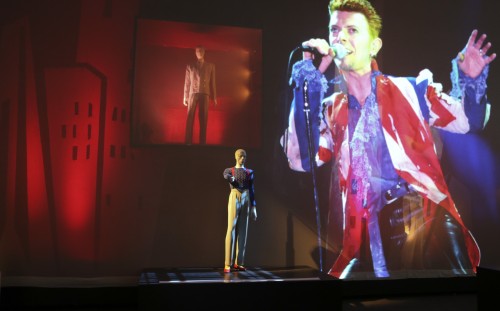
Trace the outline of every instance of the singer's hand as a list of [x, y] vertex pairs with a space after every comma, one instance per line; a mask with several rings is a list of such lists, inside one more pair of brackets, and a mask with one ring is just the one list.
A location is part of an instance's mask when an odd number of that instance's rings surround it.
[[[302, 43], [302, 47], [310, 47], [315, 50], [322, 55], [321, 61], [317, 69], [322, 73], [326, 71], [331, 64], [335, 55], [335, 53], [326, 40], [322, 39], [311, 39]], [[303, 51], [303, 59], [314, 59], [314, 54], [309, 51]]]
[[472, 78], [475, 78], [480, 75], [483, 70], [485, 66], [492, 62], [496, 57], [496, 52], [488, 56], [487, 53], [491, 46], [491, 42], [484, 43], [486, 38], [486, 34], [481, 35], [477, 40], [478, 31], [474, 30], [470, 36], [464, 52], [460, 52], [458, 56], [459, 60], [458, 64], [460, 69], [463, 73]]
[[309, 47], [310, 47], [318, 51], [321, 55], [325, 56], [330, 54], [331, 49], [329, 44], [326, 40], [322, 39], [314, 39], [314, 38], [309, 40], [302, 43], [302, 46]]

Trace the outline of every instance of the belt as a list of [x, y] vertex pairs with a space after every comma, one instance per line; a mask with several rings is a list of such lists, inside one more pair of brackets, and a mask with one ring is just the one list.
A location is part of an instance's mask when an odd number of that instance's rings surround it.
[[389, 204], [393, 202], [399, 198], [407, 194], [411, 193], [415, 191], [411, 185], [409, 183], [405, 182], [399, 182], [394, 186], [387, 190], [383, 195], [383, 197], [385, 205]]

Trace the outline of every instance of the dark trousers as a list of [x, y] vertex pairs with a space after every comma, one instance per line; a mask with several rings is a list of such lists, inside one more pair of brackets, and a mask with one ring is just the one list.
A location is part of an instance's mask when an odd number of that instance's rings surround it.
[[[379, 223], [387, 268], [391, 274], [398, 271], [439, 270], [448, 271], [455, 275], [468, 275], [473, 268], [469, 259], [462, 230], [458, 222], [443, 208], [439, 206], [435, 217], [429, 220], [431, 225], [425, 224], [422, 201], [419, 195], [415, 193], [410, 193], [385, 206], [379, 214]], [[370, 276], [373, 271], [368, 232], [364, 230], [362, 236], [362, 243], [359, 255], [349, 265], [344, 272], [347, 278], [356, 278], [355, 274]]]
[[206, 135], [208, 115], [209, 95], [207, 94], [195, 93], [192, 97], [188, 105], [187, 117], [185, 135], [185, 144], [192, 144], [193, 129], [196, 109], [198, 108], [199, 125], [200, 129], [199, 136], [199, 144], [206, 144]]
[[381, 217], [381, 227], [386, 228], [384, 246], [388, 266], [391, 270], [408, 269], [450, 270], [455, 275], [466, 275], [472, 268], [468, 255], [462, 230], [458, 222], [443, 207], [438, 207], [435, 217], [430, 220], [432, 224], [427, 229], [423, 217], [423, 207], [415, 201], [408, 200], [411, 196], [414, 200], [418, 195], [413, 194], [400, 198], [393, 203], [384, 207]]

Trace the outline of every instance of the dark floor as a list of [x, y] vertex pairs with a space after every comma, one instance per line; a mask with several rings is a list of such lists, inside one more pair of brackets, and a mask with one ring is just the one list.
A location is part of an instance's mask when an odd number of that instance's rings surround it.
[[[356, 311], [360, 310], [383, 311], [474, 311], [478, 310], [477, 299], [477, 295], [473, 294], [447, 294], [445, 295], [426, 295], [399, 297], [354, 299], [346, 299], [342, 301], [341, 311]], [[128, 305], [76, 305], [70, 306], [66, 305], [62, 306], [55, 305], [37, 306], [25, 306], [9, 307], [3, 306], [0, 310], [25, 311], [36, 311], [40, 310], [53, 311], [130, 311], [147, 310], [134, 304]], [[197, 307], [187, 308], [177, 310], [191, 310], [198, 309]], [[220, 307], [220, 310], [228, 310], [233, 308], [228, 306], [226, 309]], [[158, 310], [161, 308], [153, 308], [149, 310]], [[328, 308], [328, 310], [336, 310], [334, 309]], [[290, 309], [297, 310], [295, 307]]]
[[141, 274], [138, 286], [109, 288], [61, 288], [3, 287], [0, 291], [0, 310], [4, 310], [105, 311], [189, 310], [210, 309], [229, 310], [238, 305], [238, 310], [274, 309], [279, 310], [336, 310], [351, 311], [356, 310], [389, 311], [397, 310], [410, 311], [462, 311], [493, 310], [486, 307], [492, 304], [500, 290], [498, 285], [490, 286], [499, 280], [499, 271], [481, 270], [476, 277], [449, 279], [413, 279], [382, 281], [345, 281], [319, 275], [314, 269], [307, 267], [273, 269], [254, 268], [241, 272], [223, 273], [222, 268], [190, 269], [146, 269]]
[[[367, 299], [351, 299], [342, 301], [341, 311], [355, 311], [359, 310], [382, 311], [474, 311], [479, 310], [477, 304], [477, 297], [473, 294], [461, 294], [459, 295], [436, 295], [412, 297], [387, 298]], [[123, 306], [78, 306], [29, 306], [9, 308], [1, 308], [0, 310], [25, 311], [107, 311], [131, 311], [146, 310], [135, 305]], [[235, 307], [228, 306], [227, 308], [221, 308], [218, 310], [229, 310]], [[176, 310], [194, 310], [199, 308], [187, 308]], [[265, 306], [259, 310], [266, 309]], [[295, 307], [290, 310], [297, 310]], [[151, 310], [161, 310], [156, 308]], [[334, 309], [328, 308], [328, 310], [336, 310]], [[164, 310], [173, 310], [171, 309], [161, 309]], [[493, 309], [484, 309], [488, 311]]]
[[478, 310], [477, 294], [462, 294], [441, 294], [429, 295], [407, 296], [365, 299], [345, 299], [342, 303], [342, 310], [345, 311], [361, 310], [382, 311], [440, 311], [474, 311]]

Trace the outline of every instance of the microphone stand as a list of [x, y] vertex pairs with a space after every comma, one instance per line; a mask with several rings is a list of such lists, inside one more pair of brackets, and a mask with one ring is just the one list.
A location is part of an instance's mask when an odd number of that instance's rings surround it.
[[322, 253], [321, 230], [320, 213], [319, 209], [318, 196], [316, 182], [316, 169], [315, 152], [312, 132], [310, 118], [310, 108], [308, 94], [308, 82], [306, 79], [303, 86], [304, 100], [304, 108], [303, 110], [305, 114], [307, 135], [308, 139], [308, 147], [310, 164], [313, 184], [313, 192], [314, 196], [315, 208], [317, 231], [318, 244], [319, 254], [319, 268], [320, 272], [323, 272], [323, 257]]

